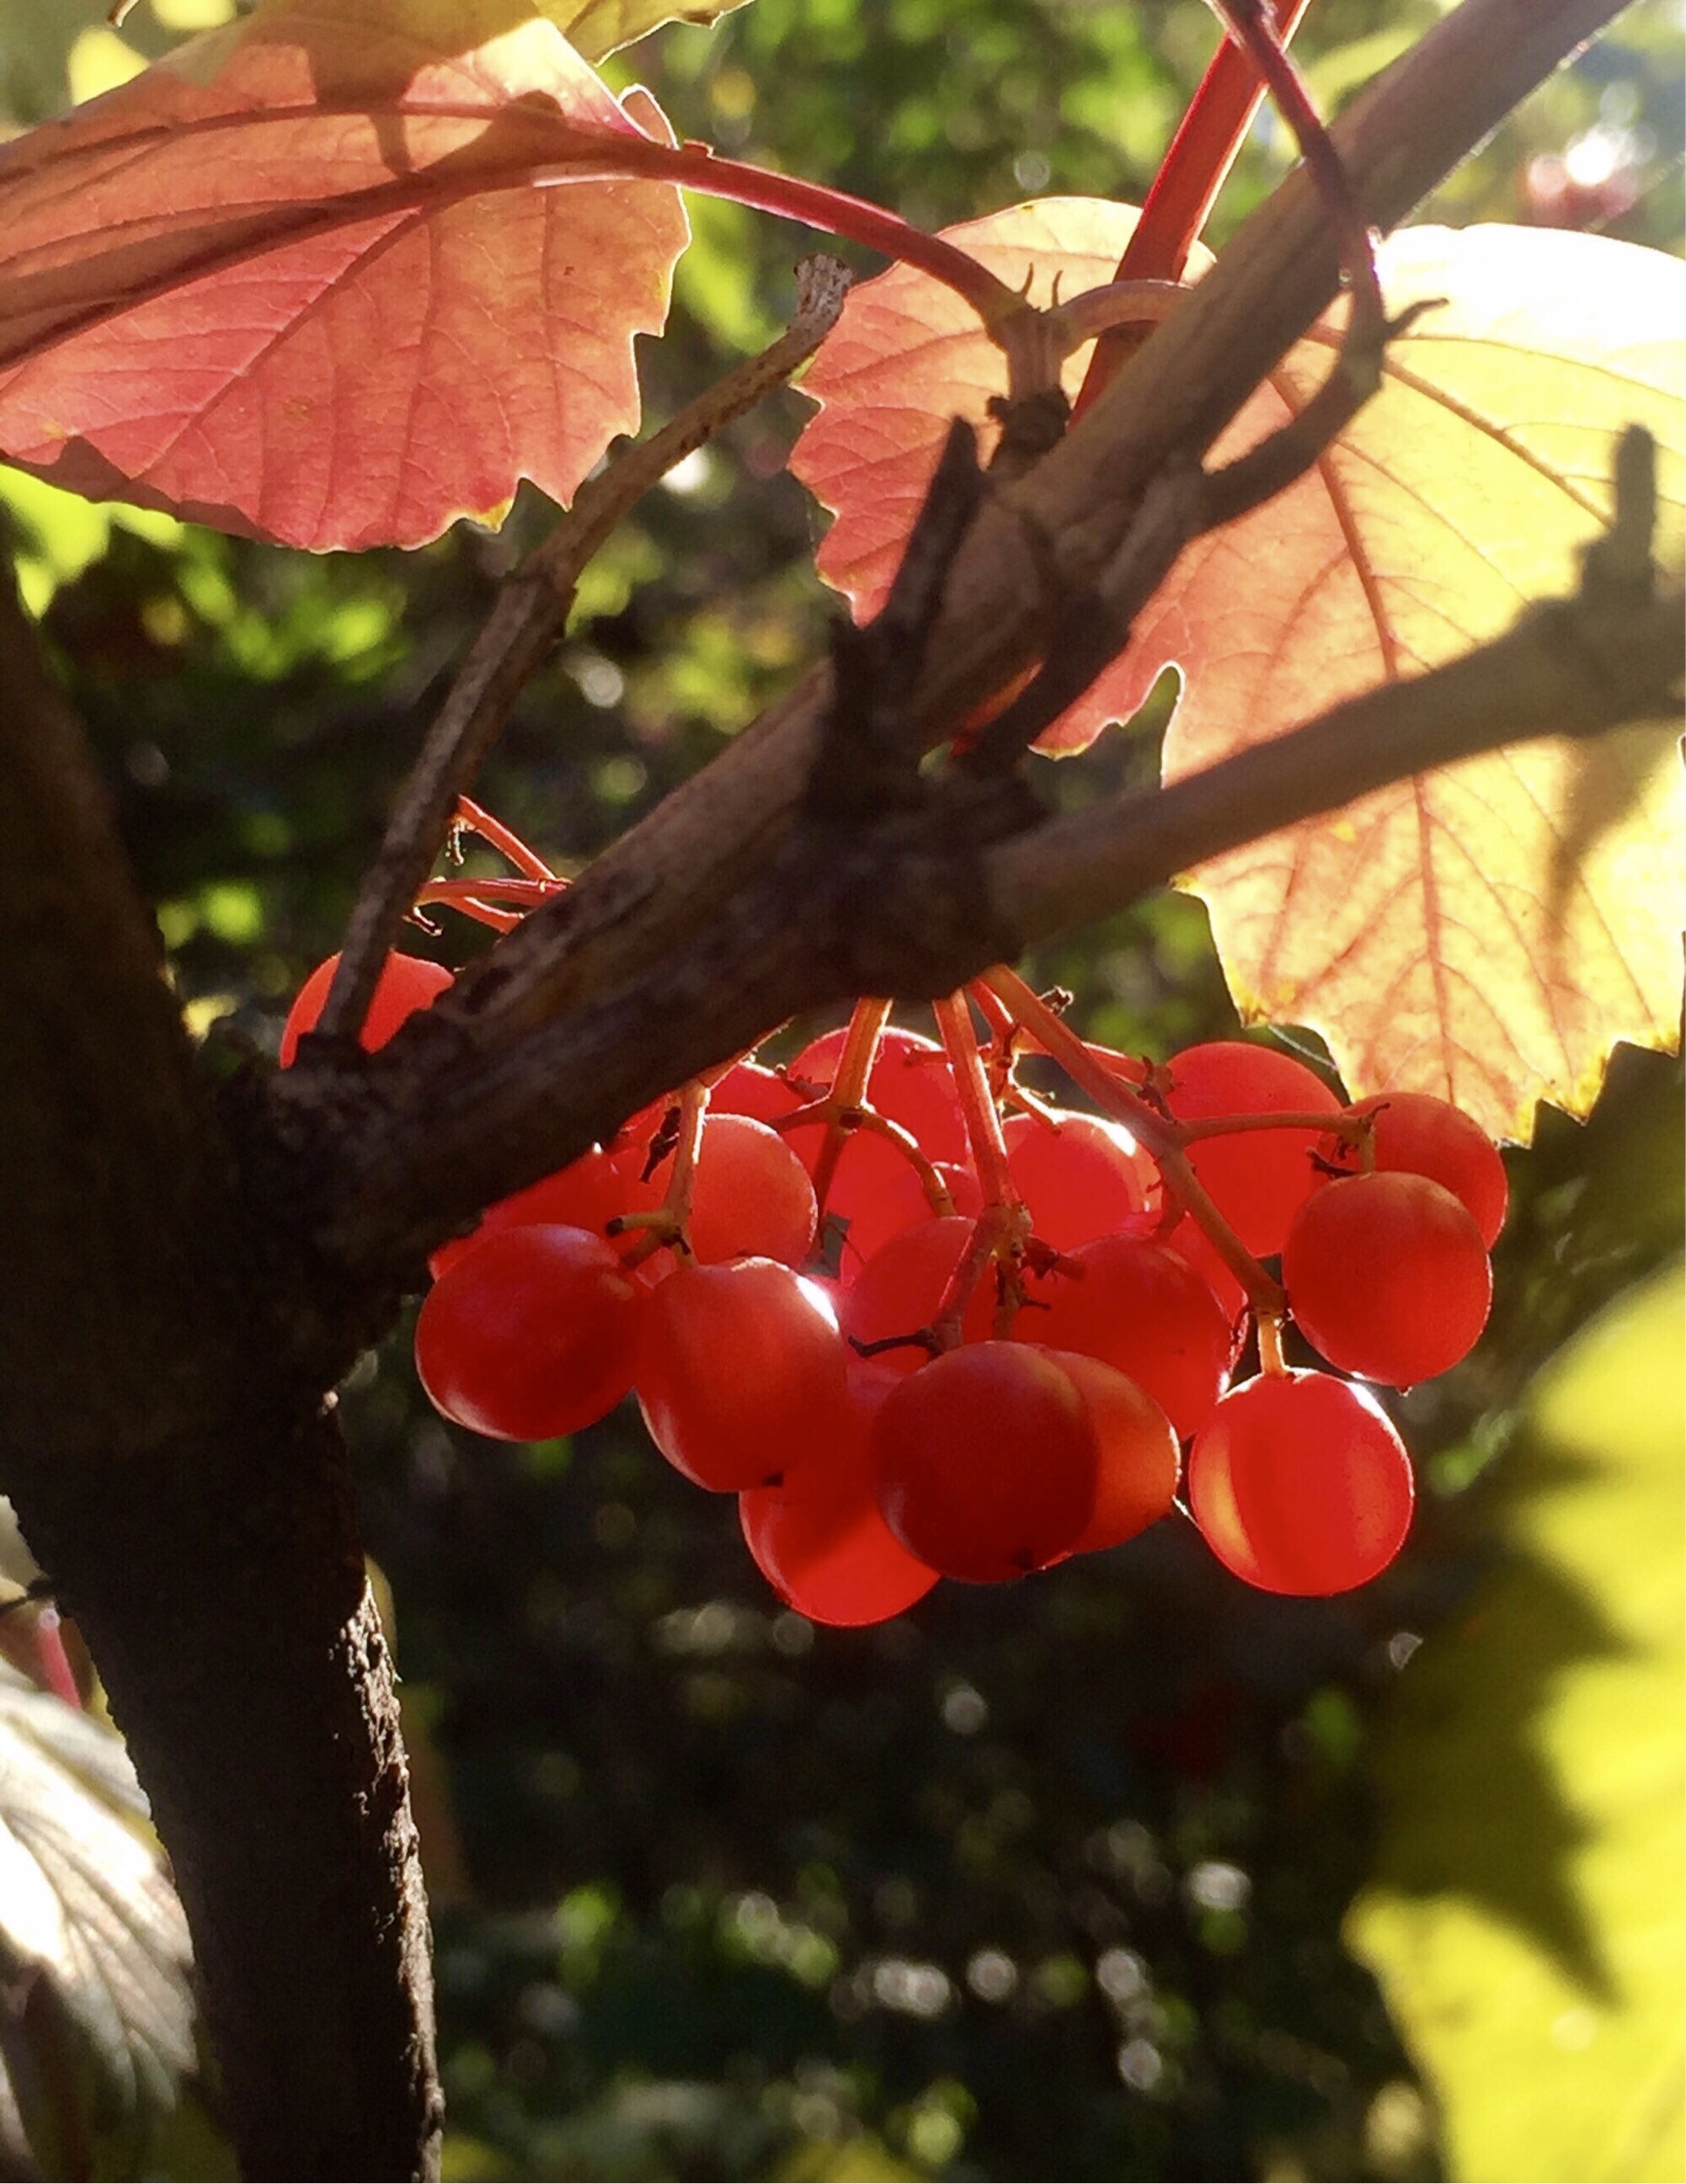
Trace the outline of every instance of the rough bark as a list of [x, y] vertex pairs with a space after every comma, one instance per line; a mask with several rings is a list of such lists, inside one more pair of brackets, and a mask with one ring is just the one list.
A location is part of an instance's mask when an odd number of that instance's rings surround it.
[[366, 1588], [344, 1453], [320, 1390], [288, 1356], [284, 1279], [263, 1244], [166, 983], [154, 927], [133, 890], [77, 727], [42, 672], [33, 638], [9, 590], [0, 602], [0, 759], [10, 831], [0, 886], [8, 945], [0, 956], [0, 1121], [12, 1219], [0, 1279], [0, 1475], [34, 1547], [87, 1635], [153, 1807], [187, 1912], [230, 2130], [248, 2176], [380, 2177], [431, 2174], [439, 2129], [425, 1908], [391, 1670]]

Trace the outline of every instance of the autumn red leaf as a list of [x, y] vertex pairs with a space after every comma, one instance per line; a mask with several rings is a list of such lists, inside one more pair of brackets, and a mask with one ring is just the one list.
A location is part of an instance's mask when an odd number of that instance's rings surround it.
[[[1678, 560], [1683, 457], [1683, 268], [1661, 254], [1587, 236], [1489, 228], [1403, 231], [1381, 253], [1390, 305], [1446, 298], [1391, 348], [1382, 392], [1298, 488], [1188, 551], [1139, 622], [1128, 652], [1041, 740], [1057, 754], [1083, 750], [1108, 722], [1129, 718], [1169, 665], [1185, 684], [1164, 751], [1170, 778], [1282, 732], [1359, 690], [1442, 663], [1505, 628], [1529, 602], [1572, 588], [1579, 551], [1607, 517], [1611, 446], [1624, 424], [1644, 423], [1658, 440], [1669, 555]], [[1537, 743], [1396, 787], [1339, 816], [1254, 844], [1192, 875], [1243, 1017], [1305, 1024], [1326, 1036], [1352, 1092], [1414, 1088], [1455, 1100], [1496, 1134], [1527, 1137], [1538, 1099], [1585, 1112], [1614, 1039], [1671, 1045], [1678, 1022], [1686, 815], [1673, 749], [1631, 733], [1581, 749]], [[836, 516], [818, 565], [863, 616], [880, 603], [949, 415], [985, 422], [988, 400], [1006, 389], [999, 357], [923, 276], [901, 267], [857, 291], [806, 384], [823, 405], [799, 443], [792, 466]], [[1041, 295], [1094, 285], [1097, 242], [1129, 232], [1126, 209], [1052, 199], [952, 231], [974, 255]], [[1327, 331], [1297, 347], [1219, 446], [1220, 459], [1253, 443], [1302, 404], [1329, 370], [1335, 336]]]
[[[247, 21], [188, 43], [126, 86], [0, 150], [0, 450], [8, 460], [92, 498], [122, 497], [285, 543], [317, 548], [423, 543], [461, 514], [495, 519], [523, 476], [565, 501], [616, 436], [639, 421], [633, 337], [664, 323], [673, 265], [688, 237], [677, 190], [655, 181], [589, 178], [650, 141], [532, 0], [264, 0]], [[532, 187], [544, 169], [568, 175], [561, 187]]]

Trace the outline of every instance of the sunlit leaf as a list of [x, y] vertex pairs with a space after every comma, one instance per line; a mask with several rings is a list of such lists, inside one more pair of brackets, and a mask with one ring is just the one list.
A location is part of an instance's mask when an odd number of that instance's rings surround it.
[[[1679, 560], [1686, 355], [1686, 269], [1661, 254], [1573, 233], [1488, 228], [1404, 231], [1382, 252], [1390, 304], [1445, 298], [1391, 349], [1382, 391], [1299, 487], [1189, 551], [1141, 620], [1128, 653], [1042, 739], [1043, 749], [1072, 753], [1137, 708], [1166, 664], [1180, 666], [1186, 688], [1165, 744], [1170, 778], [1287, 729], [1359, 690], [1442, 663], [1507, 627], [1523, 606], [1573, 588], [1579, 550], [1607, 515], [1614, 437], [1630, 421], [1648, 424], [1659, 442], [1667, 556]], [[1527, 1137], [1539, 1098], [1583, 1113], [1596, 1095], [1611, 1043], [1670, 1044], [1680, 1006], [1680, 928], [1686, 911], [1686, 816], [1680, 770], [1666, 738], [1634, 733], [1578, 749], [1535, 744], [1398, 786], [1339, 816], [1259, 843], [1194, 875], [1243, 1016], [1311, 1025], [1325, 1035], [1353, 1092], [1408, 1086], [1454, 1098], [1497, 1134]], [[799, 444], [793, 466], [836, 515], [819, 566], [864, 615], [881, 602], [948, 415], [982, 416], [1005, 382], [1000, 356], [922, 276], [901, 269], [856, 291], [807, 384], [825, 405]], [[1045, 296], [1058, 273], [1068, 294], [1096, 281], [1132, 217], [1122, 209], [1052, 199], [955, 230], [973, 253]], [[1330, 368], [1332, 334], [1299, 344], [1217, 451], [1233, 454], [1301, 405]]]
[[[1686, 268], [1659, 254], [1583, 235], [1491, 228], [1404, 231], [1383, 254], [1390, 303], [1445, 297], [1392, 351], [1383, 389], [1304, 485], [1190, 551], [1143, 621], [1114, 693], [1119, 711], [1138, 701], [1168, 660], [1181, 665], [1188, 685], [1166, 740], [1165, 772], [1173, 778], [1277, 733], [1360, 689], [1443, 662], [1505, 627], [1527, 603], [1572, 589], [1581, 548], [1607, 515], [1614, 437], [1634, 421], [1657, 436], [1667, 557], [1679, 560], [1686, 359]], [[1495, 1133], [1527, 1138], [1539, 1097], [1583, 1114], [1595, 1099], [1612, 1042], [1672, 1045], [1681, 1003], [1680, 928], [1686, 912], [1686, 798], [1672, 736], [1630, 733], [1583, 747], [1531, 744], [1413, 781], [1203, 867], [1195, 876], [1237, 1002], [1246, 1017], [1309, 1023], [1324, 1034], [1353, 1092], [1407, 1086], [1453, 1098]], [[1308, 343], [1292, 356], [1242, 429], [1253, 434], [1315, 385], [1328, 354]]]
[[97, 2111], [91, 2120], [109, 2123], [170, 2102], [176, 2080], [194, 2061], [188, 1943], [184, 1918], [147, 1825], [147, 1806], [121, 1744], [109, 1730], [31, 1684], [8, 1663], [0, 1661], [0, 1954], [8, 1993], [21, 1999], [43, 1981], [56, 2016], [32, 2005], [0, 2012], [0, 2109], [14, 2109], [37, 2144], [61, 2125], [63, 2103], [72, 2095], [58, 2020], [71, 2031], [80, 2079]]
[[1564, 1352], [1537, 1381], [1517, 1450], [1499, 1562], [1460, 1615], [1415, 1655], [1399, 1689], [1380, 1755], [1383, 1821], [1376, 1878], [1349, 1914], [1348, 1938], [1381, 1978], [1394, 2018], [1438, 2096], [1453, 2176], [1471, 2180], [1560, 2177], [1650, 2184], [1683, 2175], [1682, 2087], [1686, 2070], [1683, 1754], [1683, 1442], [1686, 1438], [1680, 1268], [1676, 1265], [1620, 1303]]
[[671, 22], [704, 27], [745, 3], [747, 0], [537, 0], [541, 12], [561, 30], [586, 59], [595, 62]]
[[320, 548], [426, 542], [460, 514], [495, 518], [523, 476], [566, 499], [614, 437], [638, 422], [633, 336], [661, 327], [685, 226], [676, 192], [665, 184], [616, 180], [529, 187], [533, 169], [645, 142], [645, 134], [531, 0], [265, 0], [246, 21], [189, 42], [120, 91], [0, 148], [0, 453], [53, 482], [96, 498], [120, 497], [283, 543]]
[[[822, 404], [791, 454], [791, 469], [835, 518], [817, 555], [820, 574], [849, 598], [860, 621], [882, 605], [952, 417], [966, 417], [979, 429], [980, 453], [986, 460], [999, 435], [987, 404], [1007, 390], [1004, 358], [963, 300], [913, 268], [897, 266], [851, 291], [840, 320], [807, 371], [802, 391]], [[1109, 281], [1138, 216], [1136, 208], [1099, 200], [1052, 198], [1031, 201], [943, 231], [991, 270], [1040, 304]], [[1066, 361], [1062, 379], [1075, 397], [1092, 350], [1087, 344]]]

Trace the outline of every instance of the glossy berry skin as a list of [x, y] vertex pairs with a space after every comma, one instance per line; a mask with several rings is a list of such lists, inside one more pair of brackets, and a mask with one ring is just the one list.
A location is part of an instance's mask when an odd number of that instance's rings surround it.
[[1295, 1370], [1281, 1376], [1262, 1376], [1230, 1391], [1192, 1445], [1187, 1464], [1187, 1495], [1195, 1519], [1213, 1552], [1235, 1575], [1265, 1591], [1307, 1596], [1329, 1596], [1367, 1583], [1388, 1566], [1404, 1542], [1411, 1521], [1415, 1490], [1409, 1458], [1396, 1430], [1363, 1390], [1326, 1373]]
[[[717, 1264], [735, 1257], [762, 1256], [798, 1268], [806, 1262], [814, 1241], [817, 1208], [812, 1183], [800, 1159], [779, 1134], [760, 1121], [734, 1112], [714, 1113], [711, 1109], [703, 1123], [687, 1232], [694, 1256], [702, 1264]], [[612, 1157], [622, 1180], [622, 1209], [653, 1209], [662, 1203], [674, 1170], [671, 1155], [645, 1180], [644, 1151], [638, 1147]]]
[[756, 1488], [739, 1496], [740, 1518], [746, 1544], [759, 1568], [787, 1605], [815, 1622], [842, 1628], [880, 1623], [903, 1612], [933, 1589], [939, 1574], [908, 1553], [885, 1525], [874, 1495], [870, 1436], [877, 1411], [896, 1379], [879, 1370], [863, 1365], [849, 1368], [849, 1400], [828, 1443], [807, 1450], [789, 1486]]
[[1210, 1288], [1179, 1253], [1150, 1240], [1121, 1232], [1081, 1245], [1051, 1273], [1027, 1285], [1026, 1305], [1015, 1329], [1055, 1350], [1077, 1352], [1104, 1362], [1140, 1385], [1168, 1414], [1178, 1434], [1186, 1438], [1206, 1421], [1226, 1383], [1232, 1360], [1231, 1325]]
[[[431, 1004], [452, 982], [453, 975], [445, 967], [394, 952], [386, 959], [359, 1041], [365, 1050], [371, 1052], [386, 1044], [410, 1015]], [[300, 1037], [315, 1028], [320, 1018], [340, 958], [337, 953], [316, 967], [300, 989], [286, 1020], [280, 1047], [280, 1066], [288, 1068], [295, 1058]]]
[[[1311, 1130], [1264, 1129], [1198, 1140], [1188, 1148], [1189, 1158], [1201, 1183], [1251, 1253], [1269, 1257], [1281, 1251], [1292, 1217], [1325, 1178], [1312, 1158], [1320, 1140]], [[1308, 1067], [1277, 1050], [1243, 1041], [1215, 1041], [1184, 1050], [1163, 1066], [1165, 1097], [1171, 1112], [1183, 1121], [1231, 1115], [1338, 1112], [1340, 1104], [1330, 1089]]]
[[991, 1340], [954, 1349], [902, 1379], [883, 1403], [872, 1435], [877, 1496], [887, 1524], [908, 1552], [946, 1575], [973, 1583], [1004, 1582], [1044, 1566], [1071, 1552], [1093, 1514], [1098, 1455], [1096, 1433], [1073, 1379], [1034, 1346]]
[[1130, 1222], [1158, 1193], [1158, 1173], [1121, 1126], [1079, 1111], [1056, 1111], [1053, 1126], [1033, 1116], [1014, 1117], [1004, 1131], [1010, 1177], [1030, 1212], [1036, 1234], [1056, 1251], [1068, 1252]]
[[1406, 1388], [1447, 1370], [1471, 1351], [1485, 1325], [1491, 1300], [1492, 1270], [1479, 1231], [1465, 1207], [1438, 1184], [1415, 1173], [1379, 1173], [1331, 1182], [1301, 1208], [1282, 1254], [1282, 1277], [1292, 1316], [1306, 1337], [1329, 1362], [1367, 1379]]
[[790, 1479], [811, 1448], [824, 1446], [836, 1414], [846, 1403], [846, 1349], [829, 1301], [818, 1288], [778, 1262], [752, 1257], [716, 1266], [682, 1265], [650, 1294], [645, 1307], [635, 1373], [639, 1404], [652, 1437], [663, 1456], [694, 1483], [716, 1491], [738, 1490]]
[[1084, 1404], [1096, 1439], [1097, 1456], [1093, 1506], [1088, 1521], [1069, 1551], [1073, 1553], [1099, 1552], [1120, 1545], [1170, 1513], [1179, 1479], [1180, 1455], [1176, 1435], [1164, 1410], [1135, 1381], [1097, 1357], [1049, 1348], [1045, 1353], [1074, 1384]]
[[577, 1161], [488, 1207], [477, 1228], [467, 1236], [452, 1240], [429, 1256], [430, 1271], [437, 1280], [483, 1237], [501, 1228], [539, 1224], [567, 1225], [603, 1235], [608, 1222], [626, 1209], [622, 1180], [607, 1156], [600, 1149], [594, 1149]]
[[[884, 1031], [867, 1084], [867, 1100], [878, 1112], [908, 1130], [931, 1161], [963, 1162], [968, 1156], [969, 1144], [962, 1111], [943, 1050], [930, 1039], [892, 1025]], [[804, 1048], [790, 1066], [790, 1077], [829, 1088], [841, 1057], [846, 1034], [841, 1028], [821, 1035]]]
[[500, 1230], [476, 1240], [427, 1294], [417, 1321], [414, 1348], [418, 1373], [434, 1407], [455, 1423], [492, 1438], [525, 1441], [564, 1436], [598, 1420], [628, 1393], [632, 1384], [641, 1295], [605, 1240], [571, 1226], [534, 1224]]
[[[951, 1280], [970, 1246], [976, 1224], [970, 1219], [952, 1216], [917, 1223], [891, 1238], [867, 1263], [845, 1293], [840, 1307], [843, 1329], [852, 1345], [868, 1346], [928, 1329], [938, 1312]], [[980, 1342], [991, 1334], [997, 1300], [997, 1282], [992, 1273], [987, 1273], [967, 1306], [962, 1334], [967, 1343]], [[906, 1375], [929, 1363], [930, 1352], [923, 1346], [909, 1343], [875, 1353], [873, 1362], [896, 1375]]]
[[[1412, 1173], [1429, 1177], [1460, 1200], [1475, 1221], [1485, 1247], [1490, 1251], [1501, 1230], [1508, 1206], [1508, 1178], [1497, 1148], [1477, 1123], [1455, 1106], [1429, 1095], [1399, 1092], [1376, 1095], [1355, 1103], [1350, 1112], [1373, 1117], [1371, 1165], [1376, 1171]], [[1331, 1139], [1322, 1148], [1325, 1159], [1355, 1173], [1364, 1165], [1358, 1147]]]

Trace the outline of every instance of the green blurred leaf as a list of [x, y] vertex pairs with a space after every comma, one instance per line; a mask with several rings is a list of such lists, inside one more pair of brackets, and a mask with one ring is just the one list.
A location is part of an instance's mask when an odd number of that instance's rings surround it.
[[1379, 1759], [1386, 1816], [1376, 1880], [1353, 1907], [1348, 1938], [1382, 1980], [1395, 2016], [1441, 2099], [1452, 2173], [1465, 2178], [1669, 2179], [1683, 2175], [1682, 2074], [1686, 1973], [1682, 1959], [1683, 1708], [1683, 1373], [1686, 1364], [1678, 1265], [1630, 1293], [1561, 1353], [1535, 1382], [1516, 1452], [1501, 1559], [1476, 1590], [1467, 1613], [1426, 1644], [1405, 1680]]

